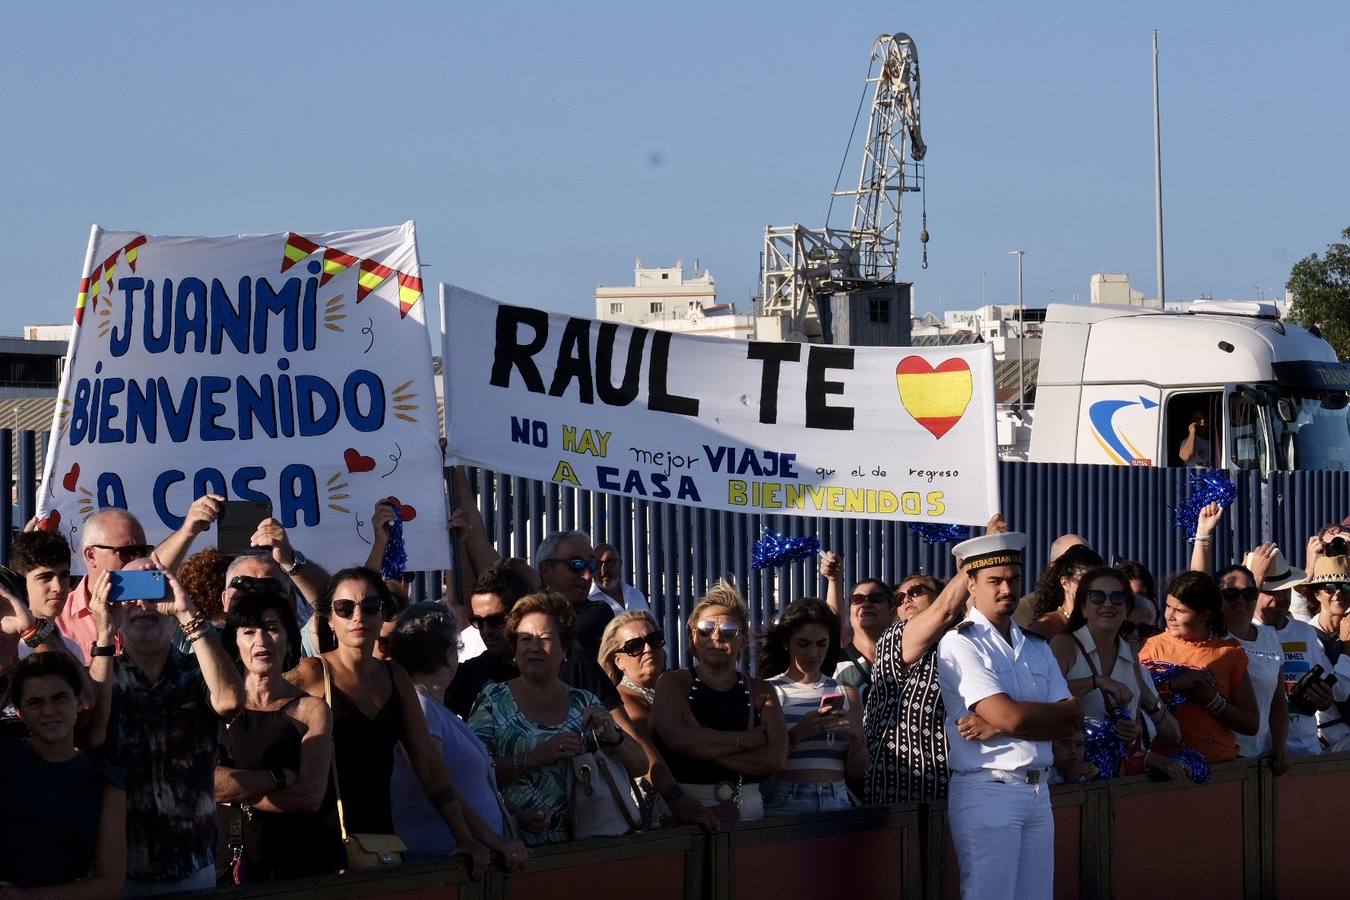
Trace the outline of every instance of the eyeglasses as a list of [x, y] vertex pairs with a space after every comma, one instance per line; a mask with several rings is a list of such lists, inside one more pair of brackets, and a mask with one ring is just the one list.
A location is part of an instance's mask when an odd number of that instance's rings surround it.
[[507, 617], [507, 613], [498, 613], [485, 616], [469, 615], [469, 621], [473, 626], [480, 629], [487, 628], [494, 630], [504, 628], [506, 624]]
[[125, 563], [137, 559], [147, 557], [154, 548], [154, 545], [142, 544], [132, 544], [119, 547], [99, 544], [90, 544], [91, 548], [105, 550], [117, 554]]
[[856, 604], [873, 603], [889, 603], [890, 599], [884, 592], [878, 591], [852, 594], [849, 598], [851, 602]]
[[1326, 583], [1318, 586], [1318, 590], [1333, 593], [1350, 593], [1350, 583], [1344, 582], [1335, 582], [1331, 583]]
[[386, 606], [384, 600], [378, 596], [367, 596], [358, 602], [350, 599], [334, 601], [332, 605], [333, 614], [344, 619], [352, 619], [358, 606], [363, 617], [381, 613], [385, 621], [393, 618]]
[[588, 571], [593, 574], [597, 571], [600, 566], [599, 560], [592, 558], [587, 559], [578, 556], [565, 559], [553, 558], [545, 560], [547, 562], [558, 563], [562, 563], [566, 565], [571, 572], [579, 574], [584, 571]]
[[1220, 589], [1220, 595], [1223, 601], [1230, 603], [1253, 603], [1258, 599], [1259, 593], [1258, 589], [1254, 587], [1242, 588], [1229, 587]]
[[256, 577], [239, 575], [232, 578], [228, 584], [229, 588], [237, 591], [248, 592], [272, 593], [285, 594], [285, 589], [279, 580], [269, 577]]
[[723, 642], [732, 642], [739, 634], [741, 629], [739, 623], [733, 622], [719, 622], [711, 620], [701, 620], [696, 624], [695, 629], [698, 634], [706, 638], [712, 638], [715, 634], [719, 634]]
[[644, 636], [632, 638], [619, 646], [617, 652], [632, 657], [639, 657], [644, 651], [644, 647], [650, 647], [653, 652], [665, 647], [665, 639], [662, 631], [656, 630]]
[[924, 584], [920, 583], [911, 586], [908, 590], [895, 589], [895, 598], [898, 600], [908, 599], [913, 600], [934, 593], [930, 587]]
[[1113, 606], [1122, 606], [1126, 604], [1128, 595], [1125, 591], [1108, 591], [1093, 589], [1085, 592], [1085, 596], [1088, 602], [1094, 605], [1101, 605], [1109, 602]]
[[598, 567], [604, 569], [611, 569], [620, 567], [622, 563], [622, 559], [618, 558], [611, 558], [604, 560], [598, 561]]
[[1150, 625], [1136, 623], [1132, 621], [1125, 621], [1119, 628], [1119, 635], [1126, 640], [1137, 639], [1143, 641], [1161, 632], [1160, 629]]

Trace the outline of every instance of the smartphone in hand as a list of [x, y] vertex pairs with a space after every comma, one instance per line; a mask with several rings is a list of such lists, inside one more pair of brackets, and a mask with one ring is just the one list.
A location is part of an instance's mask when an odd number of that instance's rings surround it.
[[221, 512], [217, 522], [217, 550], [223, 555], [235, 556], [259, 552], [257, 548], [251, 547], [250, 542], [260, 523], [272, 515], [272, 507], [270, 501], [237, 500], [227, 500], [222, 505]]
[[110, 573], [109, 594], [109, 602], [128, 602], [140, 600], [160, 601], [167, 597], [167, 583], [162, 571], [149, 569], [147, 570], [119, 571]]

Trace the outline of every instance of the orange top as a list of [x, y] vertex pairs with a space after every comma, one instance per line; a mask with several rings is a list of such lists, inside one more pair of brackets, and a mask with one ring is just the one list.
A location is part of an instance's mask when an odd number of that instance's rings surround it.
[[[1225, 698], [1231, 698], [1247, 670], [1248, 662], [1246, 653], [1236, 640], [1224, 638], [1212, 638], [1200, 642], [1184, 640], [1163, 632], [1148, 639], [1140, 650], [1141, 663], [1151, 660], [1195, 668], [1208, 669], [1214, 674], [1218, 689]], [[1173, 713], [1179, 723], [1185, 745], [1197, 749], [1210, 763], [1229, 761], [1238, 757], [1238, 747], [1234, 734], [1200, 704], [1188, 701], [1179, 706]], [[1156, 740], [1150, 749], [1165, 754], [1176, 752], [1182, 748]], [[1165, 685], [1160, 688], [1160, 695], [1165, 701], [1172, 693]]]

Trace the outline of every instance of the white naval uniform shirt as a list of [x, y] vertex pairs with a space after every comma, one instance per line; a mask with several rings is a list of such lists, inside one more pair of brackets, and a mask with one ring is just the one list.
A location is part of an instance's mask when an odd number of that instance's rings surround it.
[[1011, 624], [1011, 646], [987, 617], [972, 606], [966, 620], [943, 636], [938, 645], [937, 659], [939, 684], [947, 713], [945, 725], [948, 747], [948, 765], [952, 772], [972, 772], [983, 769], [1014, 771], [1049, 768], [1053, 761], [1051, 742], [1002, 737], [984, 741], [968, 741], [957, 731], [956, 720], [967, 715], [979, 701], [1002, 692], [1016, 702], [1057, 702], [1070, 697], [1068, 686], [1046, 641], [1027, 637], [1015, 623]]
[[593, 582], [587, 599], [605, 601], [617, 615], [626, 611], [650, 611], [650, 606], [646, 598], [640, 590], [633, 586], [621, 581], [622, 590], [625, 606], [620, 606], [610, 595], [603, 591], [597, 583]]

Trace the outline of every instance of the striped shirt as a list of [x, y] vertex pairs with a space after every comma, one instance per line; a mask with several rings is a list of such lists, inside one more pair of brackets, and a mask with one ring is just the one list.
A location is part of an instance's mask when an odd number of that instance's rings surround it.
[[[791, 730], [807, 713], [819, 709], [823, 696], [842, 692], [842, 688], [834, 678], [823, 675], [819, 681], [812, 683], [799, 683], [790, 679], [786, 674], [769, 679], [765, 682], [774, 689], [782, 709], [787, 727]], [[800, 741], [790, 750], [786, 770], [822, 770], [844, 772], [847, 753], [848, 735], [841, 731], [833, 734], [822, 732], [807, 740]], [[849, 707], [845, 696], [845, 709]]]

